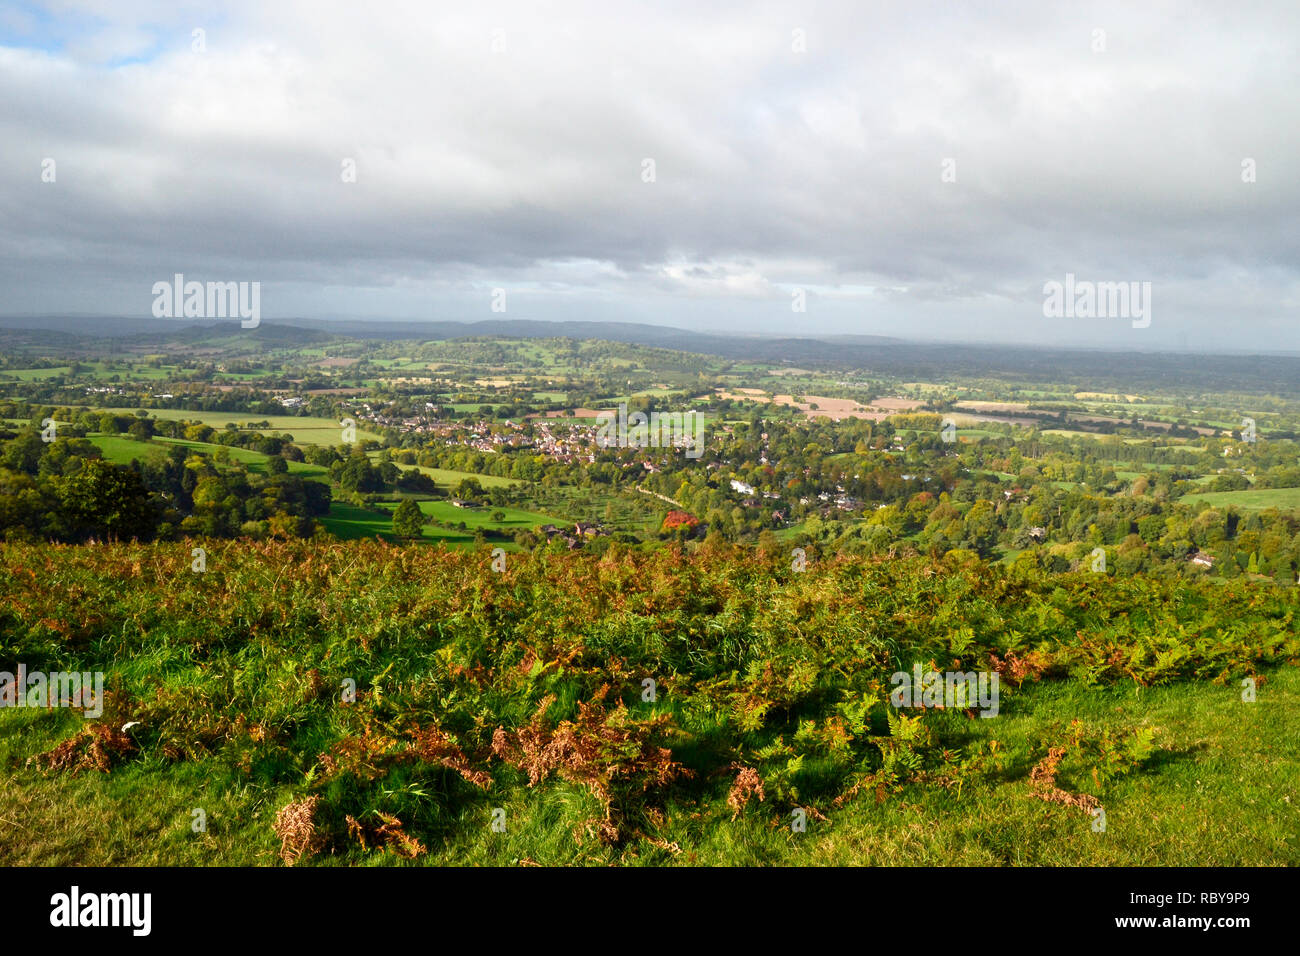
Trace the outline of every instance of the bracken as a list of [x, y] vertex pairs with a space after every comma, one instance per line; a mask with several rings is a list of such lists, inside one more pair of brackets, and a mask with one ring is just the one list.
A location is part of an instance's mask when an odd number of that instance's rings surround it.
[[49, 751], [29, 759], [28, 764], [33, 763], [46, 770], [70, 770], [75, 776], [83, 770], [94, 770], [107, 773], [117, 761], [136, 750], [134, 743], [125, 733], [103, 723], [92, 723], [76, 736], [58, 745]]
[[309, 856], [319, 851], [323, 844], [323, 839], [314, 822], [315, 811], [320, 799], [317, 795], [303, 800], [289, 803], [278, 811], [274, 825], [274, 831], [281, 841], [280, 856], [287, 865], [292, 866], [305, 856]]

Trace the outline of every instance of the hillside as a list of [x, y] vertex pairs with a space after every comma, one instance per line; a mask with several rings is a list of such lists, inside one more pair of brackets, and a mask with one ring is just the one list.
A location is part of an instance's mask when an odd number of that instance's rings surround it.
[[[105, 671], [107, 701], [97, 722], [67, 709], [0, 709], [0, 818], [41, 822], [0, 847], [0, 862], [109, 864], [438, 863], [1300, 864], [1296, 768], [1300, 591], [1240, 579], [1220, 584], [1064, 573], [954, 561], [816, 558], [797, 571], [788, 553], [719, 550], [510, 555], [499, 572], [488, 549], [395, 548], [372, 542], [210, 541], [204, 573], [191, 571], [193, 541], [150, 545], [4, 545], [0, 574], [0, 659], [40, 670]], [[999, 697], [908, 709], [890, 704], [893, 675], [914, 669], [999, 673]], [[1259, 699], [1243, 701], [1244, 679], [1251, 678]]]

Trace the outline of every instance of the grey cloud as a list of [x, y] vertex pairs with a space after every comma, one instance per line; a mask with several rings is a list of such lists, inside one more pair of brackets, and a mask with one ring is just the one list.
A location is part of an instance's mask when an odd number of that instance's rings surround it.
[[[1246, 5], [1225, 18], [1209, 3], [1152, 11], [1125, 4], [1012, 4], [985, 11], [952, 4], [701, 5], [509, 4], [449, 11], [411, 2], [359, 13], [355, 5], [311, 2], [171, 6], [138, 1], [76, 7], [94, 28], [77, 31], [60, 51], [23, 48], [20, 22], [0, 52], [0, 287], [6, 311], [141, 311], [149, 284], [174, 272], [263, 281], [266, 315], [333, 313], [480, 318], [487, 288], [516, 286], [519, 316], [690, 322], [702, 327], [789, 332], [789, 287], [872, 291], [810, 295], [807, 330], [1137, 345], [1157, 343], [1300, 349], [1296, 159], [1300, 152], [1300, 10], [1286, 2]], [[1156, 319], [1140, 341], [1117, 325], [1052, 327], [1041, 318], [1042, 284], [1071, 272], [1088, 279], [1152, 281]], [[149, 61], [108, 67], [104, 56], [138, 54], [152, 36], [161, 51]], [[190, 28], [207, 24], [207, 52], [191, 52]], [[57, 159], [58, 183], [40, 183], [40, 160]], [[358, 182], [340, 182], [342, 159], [356, 160]], [[1257, 162], [1257, 183], [1241, 182], [1244, 158]], [[805, 31], [807, 53], [791, 51], [792, 30]], [[655, 159], [656, 182], [642, 182], [642, 159]], [[1092, 52], [1093, 29], [1106, 30], [1106, 52]], [[956, 182], [941, 181], [942, 162], [955, 160]], [[504, 30], [505, 52], [492, 52], [493, 30]]]

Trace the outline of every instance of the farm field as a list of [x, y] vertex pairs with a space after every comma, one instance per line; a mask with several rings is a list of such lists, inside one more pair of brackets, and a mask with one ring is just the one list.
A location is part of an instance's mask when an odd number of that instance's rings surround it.
[[[90, 433], [86, 437], [103, 451], [105, 459], [117, 464], [126, 464], [133, 460], [165, 455], [169, 447], [175, 445], [196, 449], [212, 455], [218, 448], [225, 447], [212, 443], [206, 443], [155, 436], [148, 441], [141, 441], [122, 435], [98, 433]], [[227, 448], [231, 461], [238, 461], [250, 466], [263, 465], [268, 456], [252, 450], [231, 446]]]
[[[473, 478], [485, 489], [514, 487], [522, 484], [521, 480], [487, 474], [396, 463], [402, 471], [413, 470], [430, 477], [439, 485], [445, 487], [453, 487], [464, 479]], [[378, 457], [376, 452], [371, 458]]]
[[[563, 519], [510, 506], [494, 507], [490, 505], [471, 508], [459, 507], [443, 500], [423, 500], [418, 502], [422, 513], [431, 518], [446, 522], [465, 523], [471, 531], [481, 528], [489, 528], [513, 531], [523, 529], [531, 529], [544, 524], [567, 524]], [[502, 521], [496, 521], [491, 516], [499, 512], [504, 516]], [[426, 528], [426, 533], [442, 529]]]
[[[296, 444], [305, 445], [337, 445], [342, 443], [340, 423], [335, 420], [304, 416], [270, 415], [246, 412], [195, 411], [180, 409], [148, 409], [151, 417], [170, 420], [195, 420], [221, 430], [229, 423], [233, 423], [243, 429], [249, 421], [267, 421], [269, 426], [256, 429], [265, 433], [277, 432], [291, 434]], [[137, 408], [105, 407], [95, 411], [134, 416]], [[356, 431], [358, 440], [369, 438], [378, 439], [378, 435], [358, 424]]]
[[[517, 508], [488, 506], [473, 508], [462, 508], [440, 500], [418, 500], [418, 505], [426, 517], [457, 524], [464, 522], [468, 531], [427, 525], [422, 530], [422, 541], [455, 545], [473, 544], [477, 529], [491, 529], [509, 532], [534, 529], [545, 524], [567, 524], [564, 520]], [[376, 536], [390, 542], [398, 541], [392, 532], [392, 510], [397, 502], [376, 501], [371, 508], [360, 508], [347, 502], [335, 501], [321, 521], [330, 533], [343, 541]], [[514, 543], [497, 541], [493, 545], [515, 550]], [[504, 521], [494, 521], [491, 516], [498, 512], [504, 513]]]
[[70, 371], [70, 365], [60, 367], [54, 367], [23, 369], [9, 369], [0, 374], [0, 385], [7, 381], [28, 382], [65, 375]]
[[[87, 438], [103, 451], [105, 459], [116, 464], [126, 464], [134, 460], [143, 460], [151, 456], [163, 456], [169, 446], [183, 446], [212, 456], [224, 448], [232, 461], [243, 463], [251, 473], [267, 474], [268, 455], [249, 449], [233, 446], [156, 436], [145, 443], [129, 437], [90, 432]], [[322, 478], [328, 474], [327, 468], [305, 462], [289, 461], [287, 465], [288, 473], [311, 478]]]
[[1225, 492], [1201, 492], [1185, 495], [1181, 500], [1188, 504], [1203, 502], [1216, 507], [1233, 507], [1248, 511], [1256, 511], [1271, 508], [1293, 511], [1300, 510], [1300, 488], [1275, 488], [1271, 489], [1253, 489]]

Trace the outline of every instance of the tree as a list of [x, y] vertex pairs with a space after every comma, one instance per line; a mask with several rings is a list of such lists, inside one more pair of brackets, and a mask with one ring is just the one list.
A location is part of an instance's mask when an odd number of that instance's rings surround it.
[[461, 480], [457, 485], [455, 491], [456, 497], [463, 499], [469, 500], [480, 499], [483, 495], [483, 489], [479, 480], [474, 477], [468, 477]]
[[413, 469], [402, 473], [396, 482], [396, 489], [403, 491], [424, 494], [433, 494], [437, 491], [435, 480], [420, 472]]
[[393, 522], [393, 531], [399, 537], [405, 539], [413, 539], [421, 536], [424, 521], [424, 517], [418, 505], [413, 499], [406, 498], [402, 500], [394, 511]]
[[62, 481], [59, 488], [59, 499], [72, 536], [78, 539], [92, 535], [123, 540], [151, 538], [155, 529], [156, 513], [149, 499], [149, 494], [139, 475], [127, 468], [119, 467], [99, 459], [88, 459], [77, 473]]
[[382, 490], [382, 480], [378, 472], [370, 463], [364, 455], [352, 455], [341, 468], [338, 480], [341, 486], [346, 490], [364, 493]]
[[963, 522], [964, 532], [964, 540], [969, 543], [970, 547], [982, 555], [987, 555], [996, 544], [999, 527], [996, 514], [992, 506], [986, 501], [978, 501], [967, 513]]

